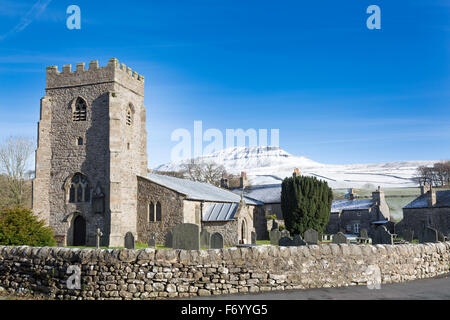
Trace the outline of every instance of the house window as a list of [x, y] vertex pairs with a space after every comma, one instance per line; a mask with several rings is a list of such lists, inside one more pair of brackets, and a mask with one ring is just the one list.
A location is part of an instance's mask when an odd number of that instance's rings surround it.
[[149, 207], [149, 222], [154, 222], [155, 220], [155, 207], [153, 203], [154, 202], [150, 202]]
[[87, 104], [85, 100], [79, 97], [78, 97], [75, 102], [75, 104], [73, 110], [73, 121], [77, 122], [80, 121], [86, 121], [87, 115], [86, 117], [87, 111]]
[[82, 146], [84, 143], [83, 138], [79, 137], [77, 137], [76, 141], [76, 145], [78, 146]]
[[78, 173], [73, 176], [73, 177], [71, 181], [69, 192], [69, 202], [71, 203], [75, 203], [90, 202], [90, 188], [87, 177], [79, 173]]
[[359, 234], [359, 231], [360, 227], [359, 223], [355, 223], [357, 224], [354, 224], [353, 228], [354, 234]]
[[162, 221], [162, 213], [161, 206], [160, 202], [157, 202], [156, 207], [156, 221]]

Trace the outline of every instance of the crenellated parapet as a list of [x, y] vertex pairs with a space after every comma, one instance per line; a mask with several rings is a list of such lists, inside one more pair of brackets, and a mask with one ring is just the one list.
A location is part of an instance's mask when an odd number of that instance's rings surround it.
[[57, 66], [49, 66], [46, 73], [47, 77], [46, 89], [49, 90], [59, 88], [107, 83], [114, 82], [126, 87], [131, 90], [142, 96], [144, 95], [144, 76], [140, 75], [124, 64], [120, 64], [117, 58], [111, 58], [106, 66], [100, 68], [98, 61], [91, 61], [88, 68], [86, 68], [85, 63], [77, 63], [75, 70], [72, 70], [72, 65], [68, 64], [63, 66], [62, 72], [59, 71]]

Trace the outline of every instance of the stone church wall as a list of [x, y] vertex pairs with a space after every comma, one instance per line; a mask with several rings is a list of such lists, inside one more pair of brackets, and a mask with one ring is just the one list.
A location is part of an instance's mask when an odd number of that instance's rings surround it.
[[[139, 176], [137, 179], [138, 200], [137, 229], [138, 236], [137, 241], [147, 243], [151, 232], [156, 233], [156, 243], [164, 243], [166, 233], [178, 224], [183, 223], [183, 204], [184, 196], [176, 192], [152, 182]], [[148, 209], [150, 202], [156, 203], [161, 202], [162, 221], [149, 222], [149, 209]]]
[[[239, 293], [254, 293], [266, 291], [361, 285], [372, 285], [379, 280], [383, 284], [432, 277], [448, 273], [450, 264], [450, 242], [438, 243], [395, 245], [377, 245], [329, 244], [294, 247], [261, 246], [248, 248], [235, 248], [211, 250], [155, 250], [151, 249], [135, 250], [70, 249], [64, 248], [0, 247], [0, 287], [13, 292], [24, 292], [42, 294], [58, 299], [119, 299], [203, 296]], [[80, 270], [80, 289], [67, 289], [67, 282], [72, 283], [67, 272], [69, 266], [78, 266]]]

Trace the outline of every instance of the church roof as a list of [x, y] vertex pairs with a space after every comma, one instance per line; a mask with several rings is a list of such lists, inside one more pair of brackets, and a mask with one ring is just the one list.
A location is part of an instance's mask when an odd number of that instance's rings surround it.
[[[450, 207], [450, 190], [445, 190], [443, 191], [437, 191], [436, 194], [436, 204], [432, 207]], [[423, 194], [408, 204], [403, 208], [407, 209], [426, 208], [428, 207], [428, 194]]]
[[[222, 202], [239, 203], [241, 200], [241, 196], [232, 192], [207, 183], [192, 181], [187, 179], [183, 179], [170, 176], [151, 173], [148, 173], [147, 179], [153, 182], [185, 195], [190, 200], [194, 200], [214, 202]], [[246, 204], [255, 205], [259, 205], [263, 204], [258, 201], [244, 197]]]
[[374, 204], [373, 200], [333, 200], [332, 202], [331, 213], [337, 213], [344, 210], [361, 210], [368, 209]]
[[224, 221], [233, 220], [239, 206], [239, 203], [209, 203], [203, 213], [203, 221]]
[[[281, 203], [281, 184], [272, 184], [268, 185], [260, 185], [245, 187], [244, 192], [245, 196], [262, 202], [266, 204], [277, 203]], [[239, 195], [242, 191], [241, 187], [236, 189], [232, 189], [231, 191]]]

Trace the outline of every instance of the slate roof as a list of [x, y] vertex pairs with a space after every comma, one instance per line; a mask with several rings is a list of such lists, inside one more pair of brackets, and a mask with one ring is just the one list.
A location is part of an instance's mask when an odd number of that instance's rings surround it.
[[[281, 184], [272, 184], [268, 185], [263, 185], [251, 186], [244, 189], [244, 194], [245, 196], [267, 204], [274, 203], [281, 203]], [[243, 190], [241, 188], [230, 190], [236, 194], [240, 194]]]
[[344, 210], [359, 210], [368, 209], [374, 204], [373, 200], [333, 200], [332, 202], [331, 213], [337, 213]]
[[[222, 202], [239, 203], [241, 200], [241, 196], [228, 190], [222, 189], [207, 183], [197, 182], [186, 179], [182, 179], [164, 175], [149, 173], [147, 179], [153, 182], [185, 195], [187, 199], [192, 200], [215, 202]], [[246, 204], [255, 205], [259, 205], [263, 204], [258, 201], [244, 197]]]
[[[433, 207], [450, 207], [450, 190], [445, 190], [443, 191], [437, 191], [436, 194], [436, 203]], [[408, 204], [403, 208], [407, 209], [426, 208], [428, 208], [428, 202], [427, 198], [428, 196], [429, 195], [425, 194], [420, 196]]]
[[[261, 185], [251, 186], [244, 189], [245, 196], [256, 200], [265, 203], [263, 204], [281, 203], [281, 184], [272, 184], [268, 185]], [[367, 200], [333, 200], [331, 210], [332, 213], [337, 213], [344, 210], [359, 210], [368, 209], [374, 204], [372, 199]], [[239, 188], [231, 190], [237, 194], [241, 194], [242, 189]]]
[[202, 216], [203, 221], [224, 221], [233, 220], [240, 204], [236, 203], [209, 203], [203, 213], [203, 218]]

